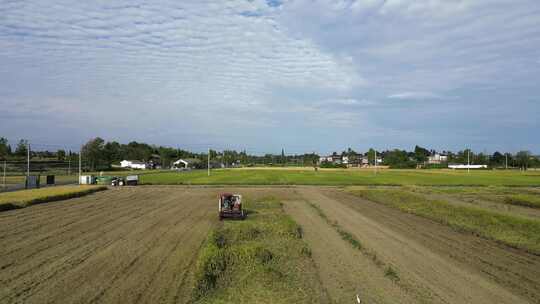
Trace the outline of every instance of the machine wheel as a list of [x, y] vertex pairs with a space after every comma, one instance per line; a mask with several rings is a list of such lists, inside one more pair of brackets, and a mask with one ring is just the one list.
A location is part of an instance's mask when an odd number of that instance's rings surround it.
[[124, 186], [124, 182], [123, 181], [119, 181], [118, 185], [119, 183], [119, 186]]

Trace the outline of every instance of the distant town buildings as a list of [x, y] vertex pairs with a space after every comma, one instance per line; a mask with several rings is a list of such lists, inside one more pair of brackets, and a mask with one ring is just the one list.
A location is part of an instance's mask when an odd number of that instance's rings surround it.
[[[335, 165], [343, 165], [347, 167], [369, 167], [370, 165], [374, 165], [373, 161], [370, 162], [368, 156], [359, 154], [349, 156], [347, 155], [335, 155], [323, 156], [319, 158], [319, 165], [325, 163], [329, 163]], [[377, 165], [382, 165], [383, 161], [382, 157], [377, 157]]]
[[449, 156], [436, 153], [435, 154], [428, 156], [427, 164], [439, 164], [448, 162], [448, 157]]

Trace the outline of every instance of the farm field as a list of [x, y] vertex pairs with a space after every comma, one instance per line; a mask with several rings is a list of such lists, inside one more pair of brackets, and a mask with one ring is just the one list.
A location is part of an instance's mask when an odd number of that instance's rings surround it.
[[[42, 303], [46, 302], [109, 303], [224, 303], [228, 301], [268, 303], [294, 301], [302, 303], [354, 303], [357, 295], [366, 303], [429, 303], [527, 303], [540, 301], [540, 256], [407, 212], [386, 204], [369, 200], [337, 187], [315, 187], [311, 186], [226, 188], [213, 187], [157, 186], [138, 186], [112, 189], [79, 198], [0, 213], [0, 303]], [[227, 259], [233, 266], [215, 274], [215, 284], [206, 285], [201, 294], [201, 272], [207, 261], [213, 245], [207, 241], [216, 233], [223, 233], [225, 242], [232, 245], [214, 254], [233, 257], [239, 254], [247, 259]], [[216, 214], [216, 196], [223, 191], [243, 193], [246, 208], [253, 212], [245, 222], [218, 222]], [[448, 187], [427, 187], [417, 190], [427, 192], [452, 192]], [[534, 196], [536, 188], [519, 188], [518, 190]], [[245, 289], [236, 294], [232, 280]], [[510, 210], [509, 216], [527, 218]], [[281, 281], [294, 288], [280, 288]], [[499, 188], [498, 193], [515, 194]], [[378, 191], [385, 187], [369, 187]]]
[[398, 209], [364, 199], [336, 188], [299, 187], [297, 191], [303, 199], [285, 204], [286, 209], [303, 228], [306, 240], [312, 245], [313, 255], [320, 268], [321, 278], [329, 293], [339, 303], [346, 303], [348, 294], [358, 291], [370, 303], [394, 303], [397, 298], [403, 303], [533, 303], [540, 301], [540, 259], [538, 255], [511, 248], [505, 245], [438, 223], [426, 218], [403, 212]]
[[134, 188], [130, 189], [115, 189], [59, 203], [45, 204], [19, 210], [9, 211], [0, 214], [0, 238], [3, 245], [0, 249], [0, 303], [63, 303], [67, 302], [86, 303], [125, 303], [188, 302], [190, 266], [197, 256], [197, 251], [211, 226], [215, 224], [213, 218], [214, 195], [207, 192], [179, 190]]
[[145, 184], [163, 184], [206, 185], [210, 184], [219, 185], [330, 185], [334, 186], [343, 185], [416, 185], [485, 186], [489, 185], [496, 186], [540, 186], [540, 171], [472, 171], [468, 173], [464, 171], [442, 170], [411, 170], [391, 169], [379, 170], [376, 175], [373, 170], [357, 169], [320, 169], [316, 171], [311, 168], [250, 168], [246, 169], [222, 169], [212, 170], [210, 177], [205, 170], [184, 172], [162, 172], [154, 174], [150, 173], [141, 176], [141, 182]]

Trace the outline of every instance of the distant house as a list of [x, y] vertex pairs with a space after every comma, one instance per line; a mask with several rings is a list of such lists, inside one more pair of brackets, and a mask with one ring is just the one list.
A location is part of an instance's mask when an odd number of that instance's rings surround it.
[[173, 162], [171, 169], [191, 169], [196, 167], [201, 162], [199, 159], [191, 158], [188, 158], [184, 159], [178, 159], [177, 161]]
[[143, 162], [139, 161], [129, 160], [124, 160], [120, 162], [120, 166], [123, 168], [136, 169], [143, 169], [141, 170], [147, 169], [147, 164]]
[[325, 163], [342, 164], [346, 164], [345, 159], [348, 163], [348, 157], [345, 156], [344, 158], [338, 155], [331, 155], [329, 156], [320, 157], [319, 159], [319, 163]]
[[[366, 168], [374, 165], [373, 162], [370, 162], [368, 156], [362, 156], [360, 159], [360, 166], [364, 168]], [[380, 157], [377, 157], [377, 158], [376, 162], [378, 166], [382, 165], [383, 161], [384, 160]]]
[[438, 164], [445, 163], [448, 161], [448, 157], [449, 156], [436, 153], [436, 154], [428, 156], [427, 164]]
[[335, 159], [331, 156], [322, 156], [324, 157], [320, 157], [319, 160], [320, 163], [327, 162], [333, 162], [334, 160]]
[[361, 165], [364, 166], [369, 166], [369, 160], [367, 156], [365, 156], [361, 158]]

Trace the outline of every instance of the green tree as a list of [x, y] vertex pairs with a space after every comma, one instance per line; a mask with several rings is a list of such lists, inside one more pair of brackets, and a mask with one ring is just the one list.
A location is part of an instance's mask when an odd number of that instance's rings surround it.
[[15, 154], [16, 156], [21, 157], [26, 157], [28, 152], [28, 141], [24, 139], [21, 139], [17, 145], [16, 147]]
[[495, 167], [504, 166], [505, 162], [505, 156], [499, 152], [497, 151], [493, 153], [493, 154], [490, 158], [489, 164], [491, 167]]
[[100, 164], [104, 163], [103, 160], [104, 152], [103, 154], [105, 141], [102, 138], [98, 137], [88, 141], [85, 145], [83, 145], [81, 153], [82, 153], [82, 158], [90, 165], [90, 169], [93, 171], [99, 168]]
[[413, 168], [416, 166], [415, 165], [414, 161], [409, 161], [409, 159], [407, 151], [396, 149], [395, 150], [386, 152], [384, 158], [384, 163], [392, 168]]
[[531, 153], [528, 151], [519, 151], [516, 155], [516, 163], [519, 167], [525, 169], [523, 170], [527, 170], [531, 161]]
[[60, 161], [64, 161], [66, 157], [66, 153], [65, 150], [58, 150], [56, 154], [57, 155], [57, 159]]
[[[370, 165], [374, 165], [375, 163], [375, 159], [376, 151], [372, 148], [370, 148], [368, 152], [367, 151], [368, 161]], [[380, 155], [381, 154], [377, 152], [377, 154], [378, 154]], [[379, 158], [379, 156], [376, 157]]]
[[428, 150], [417, 145], [415, 147], [414, 153], [415, 157], [414, 157], [417, 162], [420, 163], [424, 163], [426, 160], [427, 162], [428, 157], [430, 154], [429, 150]]
[[6, 159], [10, 156], [11, 152], [11, 148], [8, 143], [8, 141], [6, 138], [0, 137], [0, 159]]

